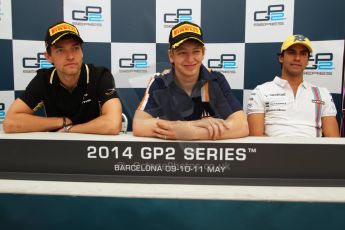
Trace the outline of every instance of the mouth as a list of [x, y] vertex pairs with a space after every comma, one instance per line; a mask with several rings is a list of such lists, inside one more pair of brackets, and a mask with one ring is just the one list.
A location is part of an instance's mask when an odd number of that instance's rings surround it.
[[189, 69], [194, 68], [195, 68], [196, 64], [186, 64], [188, 65], [184, 65], [184, 67]]
[[77, 63], [68, 63], [64, 65], [65, 67], [76, 66], [77, 66]]
[[294, 63], [292, 64], [291, 65], [291, 66], [296, 67], [302, 67], [302, 65], [300, 64]]

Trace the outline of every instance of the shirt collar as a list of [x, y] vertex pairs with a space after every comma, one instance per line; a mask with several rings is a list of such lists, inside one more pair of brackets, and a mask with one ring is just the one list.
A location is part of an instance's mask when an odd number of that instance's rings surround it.
[[[200, 70], [198, 82], [201, 82], [203, 85], [205, 81], [209, 80], [213, 80], [214, 78], [214, 76], [212, 76], [210, 71], [202, 64], [200, 68]], [[165, 86], [169, 86], [170, 84], [174, 82], [175, 70], [174, 65], [170, 70], [164, 71], [163, 70], [162, 75], [166, 75], [165, 76], [161, 78], [163, 79]]]
[[[289, 85], [288, 81], [277, 76], [276, 76], [273, 81], [274, 83], [283, 88], [288, 87], [286, 86], [290, 86]], [[309, 83], [304, 80], [303, 80], [302, 84], [301, 84], [304, 89], [307, 89], [309, 84]]]
[[[78, 85], [88, 84], [89, 82], [89, 68], [87, 64], [83, 64], [81, 70], [80, 77], [78, 81]], [[50, 75], [50, 79], [49, 83], [52, 84], [56, 84], [60, 85], [60, 80], [56, 71], [56, 68], [54, 68], [51, 73]]]

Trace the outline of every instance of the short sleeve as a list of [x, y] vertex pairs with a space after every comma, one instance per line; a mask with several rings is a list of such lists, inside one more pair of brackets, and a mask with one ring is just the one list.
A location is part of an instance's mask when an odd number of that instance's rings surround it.
[[249, 100], [247, 104], [247, 114], [258, 113], [264, 113], [264, 105], [265, 105], [260, 88], [258, 85], [251, 93]]
[[243, 110], [243, 108], [241, 104], [238, 100], [234, 95], [232, 90], [228, 82], [224, 76], [224, 75], [218, 73], [217, 82], [222, 93], [227, 103], [222, 106], [217, 106], [218, 111], [221, 115], [222, 118], [225, 119], [230, 115], [235, 112]]
[[102, 106], [106, 101], [107, 101], [114, 98], [118, 98], [117, 90], [116, 89], [114, 79], [112, 75], [109, 70], [104, 70], [101, 76], [100, 82], [98, 86], [99, 98], [99, 100]]
[[150, 80], [142, 100], [139, 106], [138, 105], [138, 110], [140, 110], [144, 111], [148, 113], [152, 116], [154, 117], [158, 117], [162, 116], [161, 111], [159, 107], [157, 102], [156, 102], [154, 94], [157, 92], [166, 88], [162, 79], [153, 77], [151, 80], [150, 78]]
[[26, 88], [24, 92], [19, 98], [23, 101], [33, 110], [37, 107], [37, 105], [43, 101], [43, 96], [44, 92], [43, 91], [45, 86], [44, 85], [42, 80], [41, 80], [39, 75], [36, 75], [30, 82]]
[[323, 94], [324, 94], [322, 99], [324, 102], [324, 106], [322, 106], [322, 117], [327, 116], [336, 116], [337, 112], [333, 99], [331, 95], [327, 89], [325, 88], [323, 88]]

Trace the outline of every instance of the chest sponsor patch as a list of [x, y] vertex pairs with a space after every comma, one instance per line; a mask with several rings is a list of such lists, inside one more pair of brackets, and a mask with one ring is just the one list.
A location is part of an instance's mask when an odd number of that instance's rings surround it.
[[105, 93], [105, 95], [109, 96], [112, 95], [116, 92], [115, 88], [111, 89], [108, 89]]
[[312, 103], [323, 105], [325, 104], [325, 102], [321, 100], [312, 99]]

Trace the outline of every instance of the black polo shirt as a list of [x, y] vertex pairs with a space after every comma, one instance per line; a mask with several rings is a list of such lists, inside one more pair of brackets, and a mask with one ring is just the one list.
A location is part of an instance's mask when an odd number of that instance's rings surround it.
[[101, 107], [107, 100], [118, 97], [115, 87], [114, 79], [111, 73], [108, 69], [87, 64], [82, 64], [81, 74], [76, 87], [71, 93], [62, 86], [56, 70], [55, 68], [45, 69], [39, 69], [36, 76], [32, 80], [27, 87], [24, 93], [20, 97], [30, 108], [36, 111], [38, 108], [43, 106], [47, 117], [62, 117], [64, 116], [70, 118], [74, 124], [78, 124], [87, 122], [99, 116], [101, 112]]

